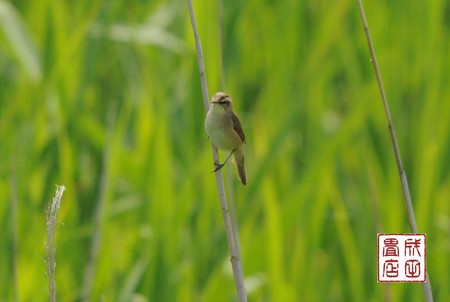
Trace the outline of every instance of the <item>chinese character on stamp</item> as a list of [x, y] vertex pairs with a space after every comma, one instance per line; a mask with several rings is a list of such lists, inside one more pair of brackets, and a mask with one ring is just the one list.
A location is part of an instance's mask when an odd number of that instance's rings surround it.
[[379, 282], [426, 282], [426, 234], [378, 234], [377, 247], [378, 274], [377, 281]]

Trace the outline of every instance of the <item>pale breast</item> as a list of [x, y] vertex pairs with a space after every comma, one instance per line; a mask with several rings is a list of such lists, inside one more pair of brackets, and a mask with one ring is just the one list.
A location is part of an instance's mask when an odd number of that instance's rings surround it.
[[210, 110], [207, 115], [205, 122], [205, 129], [212, 143], [219, 149], [227, 151], [231, 151], [239, 147], [243, 142], [233, 128], [232, 121], [228, 114], [224, 114], [223, 112], [215, 112], [214, 110]]

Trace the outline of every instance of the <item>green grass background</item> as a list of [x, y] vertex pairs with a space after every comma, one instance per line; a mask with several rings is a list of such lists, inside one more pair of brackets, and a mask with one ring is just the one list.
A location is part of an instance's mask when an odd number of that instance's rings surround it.
[[[48, 300], [45, 266], [45, 211], [54, 194], [56, 184], [65, 185], [57, 236], [56, 279], [59, 301], [79, 301], [94, 228], [94, 213], [98, 202], [103, 202], [100, 228], [102, 235], [90, 301], [237, 301], [215, 181], [210, 146], [203, 128], [204, 115], [197, 61], [186, 1], [75, 1], [27, 0], [11, 2], [0, 0], [0, 301], [13, 301], [15, 287], [18, 301], [44, 301]], [[233, 174], [243, 267], [250, 301], [423, 301], [421, 284], [377, 284], [376, 279], [376, 232], [409, 232], [403, 198], [386, 123], [355, 1], [270, 1], [250, 0], [224, 2], [225, 74], [226, 90], [232, 97], [247, 136], [246, 158], [248, 185], [244, 188]], [[411, 190], [419, 231], [427, 234], [428, 269], [436, 302], [450, 300], [450, 70], [450, 5], [448, 1], [381, 1], [365, 1], [366, 13], [376, 49]], [[204, 53], [210, 94], [221, 89], [218, 14], [216, 1], [194, 1]]]

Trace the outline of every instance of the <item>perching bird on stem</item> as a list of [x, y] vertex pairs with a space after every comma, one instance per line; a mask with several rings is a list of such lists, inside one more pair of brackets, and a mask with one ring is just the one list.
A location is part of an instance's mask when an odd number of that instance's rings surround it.
[[243, 147], [246, 142], [245, 135], [238, 117], [233, 109], [231, 99], [225, 92], [217, 92], [212, 98], [210, 108], [206, 116], [205, 127], [207, 133], [212, 143], [219, 149], [226, 151], [230, 151], [230, 153], [226, 160], [221, 164], [219, 163], [215, 163], [216, 169], [212, 172], [215, 172], [223, 167], [230, 157], [234, 154], [234, 160], [236, 165], [238, 177], [245, 186], [247, 182], [246, 178]]

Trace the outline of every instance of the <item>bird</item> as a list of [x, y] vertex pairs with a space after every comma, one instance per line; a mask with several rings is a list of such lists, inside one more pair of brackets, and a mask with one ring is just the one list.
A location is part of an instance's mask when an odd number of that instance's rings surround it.
[[205, 120], [205, 128], [210, 140], [218, 149], [231, 152], [222, 164], [215, 162], [215, 170], [212, 171], [215, 172], [221, 169], [233, 154], [237, 170], [237, 174], [243, 185], [247, 184], [244, 160], [244, 152], [243, 148], [246, 143], [246, 138], [239, 119], [233, 108], [231, 97], [224, 92], [216, 92], [211, 99], [211, 105], [207, 113]]

